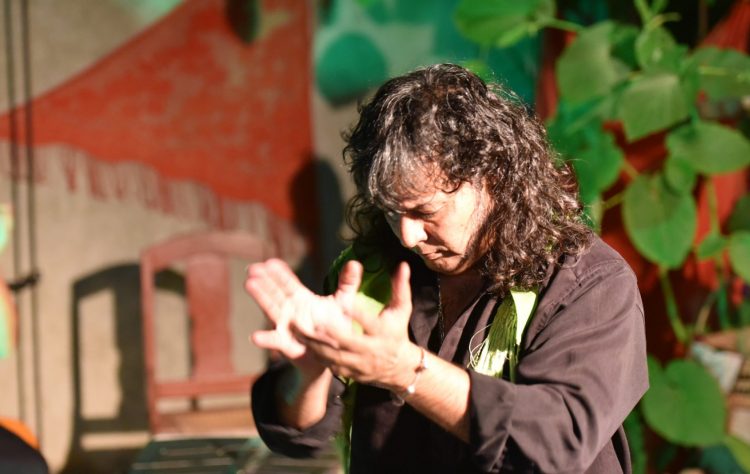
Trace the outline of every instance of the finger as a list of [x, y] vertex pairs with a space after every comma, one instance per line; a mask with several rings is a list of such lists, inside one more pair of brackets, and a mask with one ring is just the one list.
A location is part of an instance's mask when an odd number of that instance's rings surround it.
[[299, 292], [309, 292], [309, 290], [302, 284], [289, 266], [283, 261], [279, 259], [271, 259], [266, 262], [266, 272], [272, 284], [276, 285], [279, 290], [287, 297], [291, 296]]
[[392, 294], [391, 299], [388, 304], [387, 308], [398, 313], [405, 313], [409, 318], [412, 308], [412, 298], [410, 284], [410, 268], [406, 262], [401, 262], [391, 280], [392, 290]]
[[316, 342], [323, 343], [335, 348], [338, 347], [338, 341], [326, 333], [319, 331], [317, 327], [313, 328], [307, 328], [293, 323], [290, 327], [292, 333], [294, 337], [306, 345], [310, 342]]
[[287, 357], [292, 359], [300, 357], [305, 354], [305, 346], [299, 342], [282, 336], [276, 331], [256, 331], [251, 334], [251, 341], [257, 346], [263, 349], [279, 351]]
[[245, 284], [245, 289], [256, 301], [265, 314], [272, 322], [277, 323], [283, 316], [282, 311], [282, 307], [286, 299], [282, 292], [274, 285], [269, 283], [267, 279], [255, 276], [248, 279]]
[[339, 275], [338, 284], [334, 297], [346, 314], [354, 309], [357, 293], [362, 279], [363, 269], [361, 264], [356, 261], [349, 261], [343, 267]]
[[338, 367], [346, 368], [351, 371], [356, 371], [361, 357], [356, 353], [347, 351], [330, 345], [324, 342], [306, 338], [305, 343], [306, 348], [320, 361], [327, 365], [334, 365]]
[[335, 341], [335, 343], [330, 343], [331, 346], [339, 350], [343, 350], [356, 353], [365, 352], [367, 349], [367, 337], [356, 333], [350, 330], [346, 331], [336, 326], [330, 325], [320, 325], [316, 327], [315, 333], [311, 338], [318, 341]]
[[348, 294], [355, 294], [358, 290], [361, 283], [363, 272], [362, 264], [358, 261], [350, 260], [343, 267], [339, 276], [337, 292], [342, 292]]

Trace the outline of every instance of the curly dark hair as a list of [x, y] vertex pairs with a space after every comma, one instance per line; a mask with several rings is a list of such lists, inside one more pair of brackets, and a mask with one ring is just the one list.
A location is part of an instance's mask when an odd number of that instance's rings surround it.
[[359, 107], [360, 120], [344, 137], [347, 143], [343, 153], [357, 189], [347, 208], [347, 221], [354, 233], [354, 248], [375, 249], [388, 255], [396, 255], [401, 247], [385, 220], [383, 209], [398, 209], [399, 202], [416, 188], [415, 178], [431, 172], [438, 188], [451, 193], [466, 182], [485, 186], [493, 201], [481, 234], [483, 248], [489, 249], [479, 262], [480, 269], [491, 282], [491, 291], [502, 296], [512, 288], [529, 289], [536, 287], [545, 279], [549, 265], [560, 260], [562, 254], [579, 255], [589, 244], [591, 232], [584, 223], [575, 180], [571, 171], [556, 156], [549, 146], [544, 127], [511, 92], [499, 86], [488, 87], [478, 76], [457, 65], [441, 64], [424, 68], [390, 80], [380, 87], [370, 102]]

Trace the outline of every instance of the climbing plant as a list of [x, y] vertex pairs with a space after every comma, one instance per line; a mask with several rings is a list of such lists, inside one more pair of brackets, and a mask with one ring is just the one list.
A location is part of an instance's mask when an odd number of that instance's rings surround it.
[[[504, 48], [550, 27], [570, 32], [570, 39], [554, 67], [560, 97], [555, 115], [547, 123], [549, 136], [562, 157], [575, 169], [590, 225], [599, 230], [605, 215], [619, 206], [625, 232], [638, 253], [657, 266], [669, 324], [677, 341], [689, 355], [697, 337], [712, 328], [727, 330], [750, 325], [750, 193], [736, 201], [731, 217], [722, 225], [718, 216], [719, 200], [713, 177], [729, 173], [743, 173], [747, 180], [750, 163], [750, 142], [747, 137], [747, 104], [742, 105], [750, 96], [750, 58], [741, 52], [710, 47], [691, 48], [676, 41], [668, 28], [680, 16], [666, 11], [667, 0], [633, 0], [639, 18], [638, 25], [609, 18], [586, 25], [562, 19], [555, 0], [461, 0], [455, 12], [456, 25], [466, 37], [486, 48]], [[634, 451], [636, 471], [645, 472], [642, 432], [638, 431], [640, 416], [653, 431], [676, 447], [701, 448], [701, 452], [714, 453], [717, 446], [731, 454], [729, 462], [750, 472], [750, 445], [726, 432], [727, 411], [724, 397], [716, 378], [702, 365], [689, 358], [674, 358], [664, 366], [654, 357], [649, 357], [650, 389], [627, 423]], [[689, 261], [712, 262], [719, 282], [695, 314], [682, 314], [670, 282], [670, 273], [681, 269]], [[627, 147], [646, 137], [660, 139], [667, 156], [638, 169], [628, 159]], [[698, 193], [707, 195], [710, 231], [699, 243], [695, 243], [698, 221]], [[738, 284], [746, 290], [733, 298], [729, 291]]]

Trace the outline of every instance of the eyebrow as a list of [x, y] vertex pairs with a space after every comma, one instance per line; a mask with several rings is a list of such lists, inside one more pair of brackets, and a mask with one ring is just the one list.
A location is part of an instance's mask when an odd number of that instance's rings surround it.
[[432, 201], [422, 203], [418, 204], [412, 207], [403, 207], [399, 212], [406, 212], [429, 213], [433, 213], [438, 211], [444, 207], [445, 203], [436, 204]]
[[401, 205], [395, 208], [393, 208], [386, 206], [380, 208], [387, 212], [389, 211], [401, 214], [411, 212], [434, 213], [443, 208], [446, 204], [446, 202], [436, 202], [436, 196], [434, 195], [425, 201], [412, 206]]

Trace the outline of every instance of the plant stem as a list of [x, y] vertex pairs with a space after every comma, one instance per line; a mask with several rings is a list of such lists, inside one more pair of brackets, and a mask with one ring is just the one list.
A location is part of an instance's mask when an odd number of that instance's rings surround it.
[[635, 0], [634, 3], [641, 19], [642, 25], [646, 26], [652, 17], [652, 13], [649, 8], [645, 0]]
[[718, 202], [715, 185], [710, 177], [707, 177], [704, 182], [704, 186], [706, 193], [709, 208], [710, 230], [711, 233], [716, 234], [720, 233], [720, 228], [718, 214]]
[[730, 329], [732, 325], [729, 316], [729, 308], [727, 294], [727, 287], [726, 282], [721, 279], [719, 288], [717, 290], [717, 304], [716, 304], [719, 321], [719, 326], [721, 330], [725, 330]]
[[576, 23], [556, 18], [552, 18], [544, 21], [544, 25], [548, 27], [554, 28], [569, 32], [578, 33], [584, 29], [584, 27]]
[[700, 43], [706, 35], [708, 30], [708, 6], [706, 0], [698, 0], [698, 21], [697, 42]]
[[668, 274], [668, 269], [661, 266], [659, 268], [659, 276], [663, 294], [665, 299], [665, 303], [668, 319], [677, 340], [681, 343], [686, 344], [688, 341], [688, 332], [681, 319], [679, 314], [679, 310], [677, 304]]
[[694, 333], [699, 335], [705, 333], [705, 331], [710, 312], [716, 298], [716, 291], [714, 291], [709, 294], [701, 307], [698, 312], [696, 320], [694, 326]]
[[[731, 328], [731, 323], [729, 315], [729, 305], [727, 295], [727, 283], [724, 274], [725, 267], [722, 252], [713, 259], [717, 275], [719, 286], [716, 291], [716, 306], [720, 329], [725, 330]], [[710, 229], [711, 234], [717, 235], [721, 233], [718, 211], [718, 199], [715, 185], [711, 178], [707, 177], [704, 183], [709, 209]]]
[[637, 169], [626, 159], [627, 160], [623, 160], [623, 163], [622, 168], [628, 176], [629, 177], [634, 180], [634, 179], [638, 177], [639, 173]]
[[622, 203], [624, 199], [624, 190], [610, 197], [602, 203], [602, 213]]
[[681, 18], [678, 13], [669, 13], [665, 14], [658, 15], [651, 19], [651, 20], [645, 29], [651, 29], [656, 28], [668, 22], [673, 21], [671, 22], [679, 21]]

